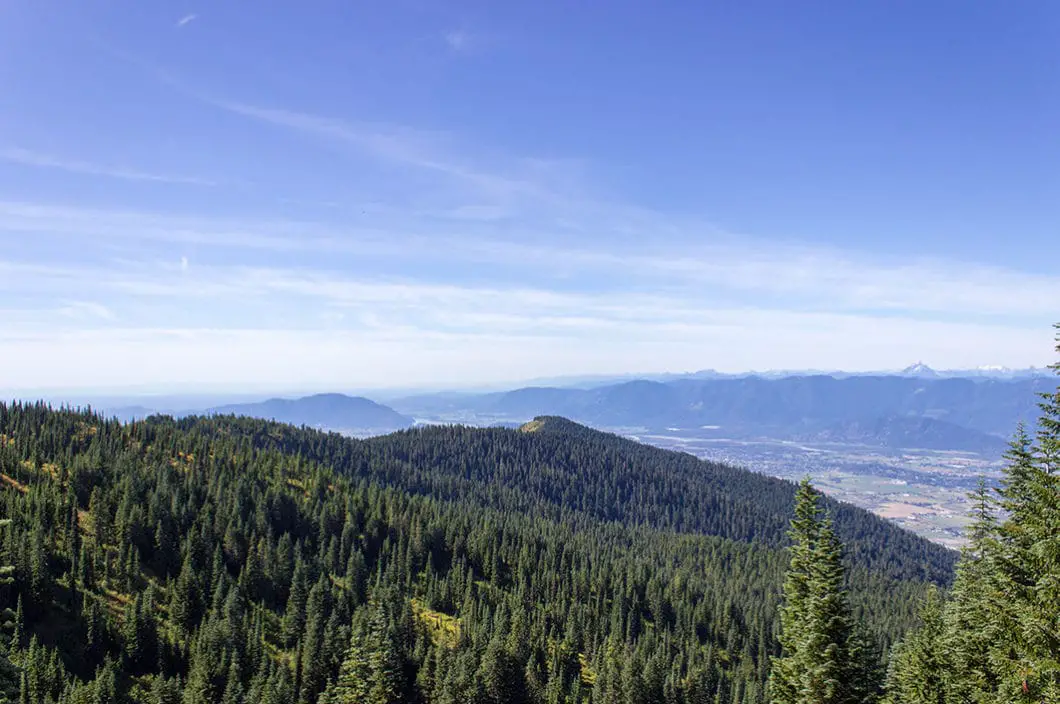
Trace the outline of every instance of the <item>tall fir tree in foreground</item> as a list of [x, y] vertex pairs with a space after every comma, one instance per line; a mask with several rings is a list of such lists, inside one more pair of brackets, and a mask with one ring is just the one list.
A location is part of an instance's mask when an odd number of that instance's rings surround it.
[[830, 519], [823, 516], [818, 505], [818, 495], [807, 479], [802, 482], [796, 496], [795, 510], [789, 534], [792, 540], [791, 559], [784, 586], [785, 602], [781, 610], [781, 630], [779, 638], [784, 654], [773, 661], [770, 682], [771, 697], [774, 704], [861, 704], [874, 701], [877, 687], [866, 646], [851, 612], [845, 586], [846, 574], [842, 559], [842, 547], [833, 530]]
[[990, 661], [991, 649], [1001, 636], [1000, 626], [992, 615], [994, 604], [993, 556], [990, 547], [997, 528], [996, 501], [982, 477], [970, 497], [973, 505], [973, 522], [968, 530], [968, 542], [962, 551], [962, 556], [943, 616], [944, 628], [942, 640], [949, 660], [950, 674], [943, 677], [948, 701], [982, 703], [991, 701], [991, 692], [996, 690], [997, 680]]
[[[1010, 701], [1060, 702], [1060, 394], [1060, 389], [1043, 395], [1038, 425], [1033, 444], [1021, 436], [1014, 444], [1005, 483], [1000, 491], [1000, 506], [1008, 518], [998, 527], [996, 540], [992, 541], [997, 596], [996, 613], [998, 620], [1007, 631], [1003, 636], [1005, 643], [992, 657], [998, 668], [998, 698]], [[1057, 350], [1060, 354], [1060, 329], [1057, 325]], [[1060, 374], [1060, 363], [1052, 367]]]
[[[895, 648], [888, 680], [888, 701], [893, 704], [1060, 704], [1060, 389], [1042, 395], [1038, 425], [1033, 435], [1020, 426], [1006, 455], [1007, 465], [995, 499], [982, 483], [973, 496], [973, 521], [950, 597], [943, 607], [929, 601], [923, 609], [923, 625]], [[1060, 354], [1060, 326], [1057, 326], [1057, 350]], [[1060, 363], [1051, 368], [1060, 375]]]

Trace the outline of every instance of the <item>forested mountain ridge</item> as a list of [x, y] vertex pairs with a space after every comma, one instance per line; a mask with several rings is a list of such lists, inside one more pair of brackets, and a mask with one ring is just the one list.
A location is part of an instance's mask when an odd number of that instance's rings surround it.
[[[689, 454], [656, 448], [556, 417], [543, 416], [519, 430], [460, 426], [428, 426], [359, 441], [333, 433], [305, 434], [294, 429], [244, 418], [180, 419], [177, 426], [196, 435], [242, 437], [251, 444], [299, 454], [351, 476], [373, 479], [410, 492], [445, 500], [471, 499], [501, 510], [529, 512], [559, 521], [573, 514], [596, 519], [782, 546], [796, 490], [792, 483], [721, 463], [701, 460]], [[957, 554], [897, 527], [861, 508], [825, 499], [827, 508], [834, 513], [838, 531], [855, 562], [897, 578], [948, 581]]]
[[[318, 702], [763, 702], [769, 657], [775, 653], [776, 606], [784, 560], [779, 533], [746, 534], [741, 502], [719, 500], [733, 477], [753, 483], [735, 494], [777, 504], [760, 515], [781, 514], [790, 485], [547, 419], [523, 431], [434, 428], [363, 441], [251, 419], [154, 419], [124, 426], [89, 414], [31, 405], [0, 406], [0, 510], [12, 523], [0, 531], [0, 561], [14, 565], [14, 583], [0, 592], [11, 609], [9, 690], [23, 701], [185, 703]], [[935, 566], [924, 571], [883, 544], [863, 549], [852, 574], [854, 604], [883, 648], [904, 631], [923, 583], [881, 575], [943, 572], [949, 553], [916, 540]], [[561, 487], [599, 485], [580, 505]], [[688, 501], [668, 514], [663, 502], [688, 491]], [[694, 512], [711, 506], [727, 520], [694, 517]], [[880, 521], [885, 539], [906, 535]]]

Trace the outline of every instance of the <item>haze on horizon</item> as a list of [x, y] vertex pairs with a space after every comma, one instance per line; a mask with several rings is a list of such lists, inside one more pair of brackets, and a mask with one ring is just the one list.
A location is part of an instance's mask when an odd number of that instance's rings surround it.
[[1060, 293], [1060, 141], [1060, 72], [1055, 61], [1060, 6], [1049, 3], [857, 3], [652, 6], [620, 1], [604, 13], [551, 0], [526, 6], [492, 3], [343, 5], [310, 13], [298, 6], [130, 4], [5, 4], [0, 12], [0, 218], [0, 390], [353, 389], [475, 386], [566, 375], [786, 369], [897, 370], [919, 359], [937, 369], [1047, 366]]

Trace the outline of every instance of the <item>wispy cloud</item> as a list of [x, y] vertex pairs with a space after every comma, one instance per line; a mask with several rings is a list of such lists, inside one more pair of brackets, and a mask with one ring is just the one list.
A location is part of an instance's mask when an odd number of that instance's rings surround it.
[[216, 182], [201, 178], [160, 174], [98, 164], [72, 159], [63, 158], [15, 147], [0, 148], [0, 160], [25, 166], [41, 168], [56, 169], [72, 173], [105, 177], [133, 181], [203, 186], [216, 186]]
[[467, 51], [471, 48], [472, 40], [472, 36], [467, 31], [461, 30], [452, 30], [445, 33], [444, 38], [446, 43], [452, 51], [461, 52]]
[[176, 24], [177, 28], [182, 28], [194, 21], [198, 18], [197, 14], [191, 13], [193, 14], [188, 14], [179, 19]]
[[382, 160], [438, 174], [476, 186], [495, 196], [502, 196], [517, 193], [541, 193], [540, 183], [530, 179], [479, 168], [458, 157], [448, 153], [440, 144], [446, 140], [442, 133], [418, 130], [399, 125], [360, 123], [281, 108], [264, 107], [241, 103], [220, 101], [213, 104], [227, 111], [311, 137], [327, 140], [331, 144], [355, 149]]
[[[679, 287], [651, 286], [648, 292], [629, 287], [598, 287], [594, 290], [562, 290], [503, 280], [479, 283], [374, 276], [325, 268], [293, 268], [202, 265], [187, 270], [165, 263], [133, 262], [23, 270], [17, 265], [0, 265], [0, 290], [13, 294], [28, 287], [59, 300], [85, 294], [114, 306], [142, 310], [141, 326], [161, 318], [191, 327], [207, 325], [220, 330], [251, 328], [312, 339], [319, 319], [358, 336], [398, 337], [419, 350], [418, 336], [458, 347], [483, 337], [512, 345], [494, 371], [522, 375], [525, 363], [520, 356], [527, 341], [577, 349], [582, 368], [595, 369], [631, 363], [626, 349], [658, 349], [629, 370], [797, 366], [882, 367], [923, 359], [941, 366], [999, 363], [1015, 366], [1048, 362], [1048, 320], [1053, 313], [1042, 305], [1020, 313], [1011, 308], [996, 317], [962, 316], [965, 296], [996, 297], [999, 289], [982, 289], [982, 280], [930, 284], [942, 289], [919, 289], [922, 297], [940, 296], [925, 308], [865, 312], [855, 299], [844, 301], [842, 287], [805, 290], [770, 301], [739, 298], [727, 288], [686, 283]], [[1050, 289], [1013, 289], [1014, 305], [1025, 305], [1042, 293], [1045, 301], [1055, 301], [1060, 283], [1053, 281]], [[808, 306], [800, 299], [808, 293], [837, 300]], [[614, 269], [611, 278], [628, 280], [628, 271]], [[555, 372], [569, 369], [552, 356]], [[1013, 287], [1017, 280], [1008, 278], [997, 285]], [[956, 299], [944, 290], [958, 285]]]
[[[279, 106], [268, 106], [210, 95], [199, 86], [152, 62], [114, 47], [105, 45], [100, 48], [148, 74], [161, 83], [195, 101], [306, 137], [318, 139], [329, 149], [369, 156], [384, 164], [397, 165], [435, 175], [459, 187], [453, 194], [455, 201], [432, 209], [436, 212], [448, 212], [451, 218], [461, 218], [467, 206], [510, 215], [515, 212], [512, 202], [523, 202], [522, 212], [532, 212], [534, 204], [544, 202], [555, 208], [583, 205], [581, 199], [571, 194], [585, 187], [581, 175], [583, 164], [577, 159], [512, 158], [492, 154], [492, 161], [501, 161], [503, 165], [483, 165], [488, 160], [481, 152], [474, 158], [468, 157], [468, 145], [458, 145], [453, 135], [437, 130], [427, 130], [402, 124], [345, 119]], [[445, 34], [447, 42], [467, 50], [472, 36], [463, 30]], [[626, 219], [634, 209], [630, 208], [623, 215]]]
[[[852, 311], [870, 315], [1001, 316], [1025, 322], [1055, 314], [1055, 301], [1060, 300], [1060, 276], [1036, 274], [960, 261], [884, 261], [862, 254], [817, 248], [785, 246], [745, 238], [717, 243], [691, 244], [710, 228], [685, 230], [676, 243], [652, 243], [650, 226], [631, 242], [614, 242], [602, 228], [598, 247], [572, 246], [561, 238], [543, 239], [535, 233], [485, 221], [479, 233], [469, 233], [468, 225], [441, 231], [429, 220], [414, 218], [389, 222], [380, 228], [353, 227], [316, 222], [201, 219], [153, 213], [58, 207], [0, 201], [0, 232], [33, 232], [38, 240], [62, 249], [64, 241], [96, 246], [102, 243], [194, 247], [200, 261], [194, 270], [218, 280], [240, 280], [252, 285], [301, 286], [300, 292], [341, 291], [347, 282], [386, 277], [407, 278], [409, 270], [432, 271], [415, 279], [422, 283], [458, 280], [469, 266], [483, 291], [471, 291], [486, 298], [503, 297], [516, 288], [569, 289], [611, 297], [622, 291], [646, 291], [705, 310], [725, 302], [818, 311]], [[266, 268], [243, 267], [239, 270], [211, 270], [209, 263], [238, 254], [246, 261], [270, 262]], [[297, 253], [304, 270], [274, 269], [275, 256]], [[185, 270], [180, 253], [176, 269]]]
[[[430, 213], [456, 220], [494, 220], [518, 217], [523, 223], [554, 230], [577, 231], [587, 236], [602, 229], [610, 229], [615, 237], [641, 238], [645, 223], [656, 229], [654, 235], [663, 235], [675, 226], [672, 220], [664, 221], [655, 213], [599, 197], [589, 176], [587, 164], [580, 158], [546, 158], [504, 154], [481, 146], [469, 145], [456, 136], [443, 131], [418, 129], [407, 125], [347, 120], [280, 107], [268, 107], [233, 101], [219, 101], [198, 95], [194, 97], [227, 111], [317, 142], [328, 151], [349, 156], [351, 169], [364, 170], [366, 163], [356, 158], [371, 157], [376, 163], [408, 170], [408, 176], [402, 175], [395, 187], [406, 189], [414, 203], [428, 202]], [[428, 182], [410, 186], [410, 176], [423, 176]], [[382, 174], [392, 182], [394, 174]], [[475, 217], [487, 212], [488, 218]]]
[[116, 316], [110, 308], [99, 303], [90, 301], [70, 301], [59, 309], [59, 313], [64, 316], [80, 321], [91, 320], [101, 320], [112, 321], [116, 319]]

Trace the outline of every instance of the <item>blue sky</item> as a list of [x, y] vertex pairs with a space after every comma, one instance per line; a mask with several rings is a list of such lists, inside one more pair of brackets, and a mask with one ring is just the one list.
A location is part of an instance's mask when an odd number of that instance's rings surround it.
[[669, 3], [325, 2], [310, 3], [60, 2], [0, 3], [0, 389], [320, 389], [468, 385], [563, 374], [785, 368], [895, 369], [918, 359], [937, 367], [1045, 365], [1053, 360], [1051, 323], [1060, 317], [1060, 5], [1050, 2], [813, 2]]

